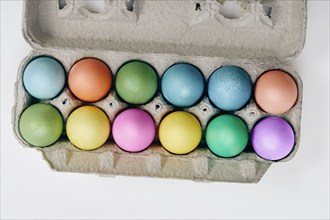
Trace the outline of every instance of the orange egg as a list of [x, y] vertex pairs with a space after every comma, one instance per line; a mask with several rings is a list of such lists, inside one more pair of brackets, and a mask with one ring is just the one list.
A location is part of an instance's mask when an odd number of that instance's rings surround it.
[[263, 74], [257, 81], [255, 85], [255, 99], [258, 105], [266, 112], [273, 114], [281, 114], [288, 111], [293, 107], [296, 102], [298, 95], [298, 90], [297, 85], [294, 79], [287, 73], [283, 71], [279, 70], [271, 70]]
[[95, 102], [100, 100], [106, 96], [109, 92], [111, 88], [112, 84], [112, 76], [111, 71], [107, 65], [99, 59], [93, 58], [85, 58], [80, 60], [74, 64], [70, 70], [68, 80], [69, 87], [73, 94], [78, 98], [83, 101], [90, 102]]

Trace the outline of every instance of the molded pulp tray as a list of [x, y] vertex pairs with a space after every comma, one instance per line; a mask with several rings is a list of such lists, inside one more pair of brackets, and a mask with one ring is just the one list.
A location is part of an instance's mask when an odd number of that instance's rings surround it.
[[[264, 72], [271, 69], [281, 69], [291, 74], [297, 83], [299, 91], [297, 103], [291, 110], [279, 116], [287, 120], [293, 127], [295, 134], [295, 146], [290, 155], [280, 161], [290, 160], [298, 150], [300, 135], [300, 122], [302, 102], [302, 82], [298, 74], [290, 65], [290, 61], [299, 54], [304, 45], [306, 25], [306, 1], [237, 1], [243, 11], [239, 18], [230, 19], [223, 16], [222, 9], [225, 2], [213, 0], [195, 1], [131, 1], [133, 7], [128, 10], [127, 1], [113, 0], [104, 0], [104, 12], [96, 13], [88, 11], [80, 1], [67, 0], [64, 8], [60, 9], [58, 1], [28, 0], [24, 2], [23, 35], [34, 50], [23, 60], [19, 68], [15, 90], [16, 102], [13, 111], [13, 127], [18, 140], [23, 146], [32, 147], [22, 138], [18, 129], [19, 118], [24, 109], [36, 102], [50, 103], [58, 108], [66, 122], [69, 114], [76, 108], [83, 105], [95, 105], [105, 111], [112, 123], [117, 113], [129, 106], [120, 100], [113, 88], [107, 97], [95, 103], [85, 103], [77, 99], [70, 91], [67, 86], [61, 94], [52, 100], [40, 101], [30, 96], [23, 87], [22, 73], [29, 61], [38, 56], [47, 55], [58, 59], [63, 65], [67, 72], [76, 61], [85, 57], [99, 58], [109, 66], [114, 76], [121, 65], [130, 60], [142, 60], [152, 65], [160, 77], [168, 67], [177, 62], [187, 62], [196, 66], [203, 72], [206, 81], [214, 70], [224, 65], [236, 65], [247, 71], [253, 82]], [[125, 175], [176, 178], [196, 180], [238, 182], [258, 182], [272, 163], [261, 158], [248, 146], [240, 156], [232, 158], [220, 158], [211, 153], [203, 140], [194, 152], [184, 155], [174, 155], [166, 151], [157, 140], [145, 151], [138, 153], [127, 153], [118, 148], [110, 137], [104, 146], [94, 151], [85, 151], [75, 148], [69, 141], [64, 132], [59, 141], [49, 147], [41, 148], [33, 147], [43, 153], [45, 159], [54, 170], [61, 171], [91, 173], [103, 175]], [[204, 131], [209, 119], [223, 112], [210, 103], [206, 93], [202, 100], [194, 106], [183, 110], [191, 112], [200, 120]], [[153, 101], [138, 107], [150, 113], [158, 126], [161, 119], [175, 108], [164, 101], [159, 91]], [[243, 119], [248, 124], [249, 132], [257, 121], [270, 114], [263, 112], [256, 104], [253, 98], [243, 109], [232, 113]], [[197, 2], [201, 10], [195, 10]]]

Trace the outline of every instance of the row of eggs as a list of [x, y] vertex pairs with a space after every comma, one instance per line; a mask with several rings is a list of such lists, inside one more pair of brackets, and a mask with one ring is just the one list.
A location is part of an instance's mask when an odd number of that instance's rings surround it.
[[[123, 111], [116, 116], [111, 126], [108, 116], [100, 108], [93, 106], [83, 106], [76, 109], [70, 114], [66, 123], [66, 134], [70, 142], [76, 147], [83, 150], [94, 150], [100, 147], [109, 139], [111, 130], [112, 137], [115, 143], [123, 150], [129, 152], [140, 152], [146, 149], [154, 142], [157, 131], [157, 128], [153, 119], [146, 111], [136, 108], [130, 108]], [[25, 109], [21, 115], [19, 122], [19, 131], [24, 140], [34, 146], [40, 147], [44, 147], [52, 145], [61, 137], [64, 127], [63, 119], [60, 113], [55, 107], [50, 104], [37, 103], [32, 105]], [[276, 116], [270, 116], [262, 119], [254, 125], [250, 136], [251, 144], [255, 152], [261, 157], [267, 160], [279, 160], [285, 157], [292, 151], [295, 141], [295, 137], [294, 132], [290, 124], [285, 120]], [[202, 137], [202, 128], [200, 123], [194, 115], [186, 111], [174, 111], [167, 115], [162, 119], [158, 129], [158, 135], [161, 145], [169, 152], [175, 154], [187, 154], [191, 152], [200, 144]], [[233, 157], [238, 155], [248, 146], [249, 132], [244, 120], [234, 115], [224, 114], [216, 117], [210, 120], [205, 131], [205, 139], [207, 147], [216, 155], [222, 157]]]
[[[212, 103], [224, 111], [236, 111], [243, 107], [248, 102], [252, 95], [253, 85], [249, 75], [245, 70], [237, 66], [222, 66], [213, 72], [208, 80], [207, 87], [207, 93]], [[205, 80], [203, 74], [198, 68], [191, 64], [185, 63], [176, 63], [168, 68], [161, 77], [161, 92], [166, 100], [171, 104], [177, 107], [189, 107], [197, 103], [202, 97], [205, 92]], [[112, 85], [112, 74], [110, 68], [101, 60], [94, 58], [85, 58], [78, 61], [70, 68], [68, 76], [68, 85], [73, 94], [79, 99], [86, 102], [96, 102], [104, 98], [110, 92]], [[158, 88], [158, 75], [154, 68], [146, 62], [134, 60], [126, 63], [121, 66], [117, 72], [114, 84], [116, 91], [121, 99], [129, 104], [138, 105], [144, 104], [151, 100], [157, 92]], [[273, 114], [281, 114], [291, 109], [296, 102], [298, 94], [297, 84], [290, 74], [280, 70], [269, 70], [261, 75], [255, 83], [254, 94], [254, 98], [259, 107], [266, 112]], [[29, 94], [38, 99], [51, 99], [57, 96], [64, 88], [66, 81], [66, 73], [61, 63], [57, 60], [51, 57], [45, 56], [41, 56], [30, 61], [24, 69], [23, 78], [23, 83], [25, 88]]]

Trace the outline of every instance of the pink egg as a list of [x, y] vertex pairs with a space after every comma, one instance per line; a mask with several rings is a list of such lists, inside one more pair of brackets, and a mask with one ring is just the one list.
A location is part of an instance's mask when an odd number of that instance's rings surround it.
[[112, 128], [112, 132], [114, 140], [119, 147], [124, 150], [130, 152], [139, 152], [144, 150], [151, 145], [154, 139], [156, 132], [156, 127], [152, 117], [146, 112], [142, 110], [138, 109], [129, 109], [120, 113], [114, 120]]

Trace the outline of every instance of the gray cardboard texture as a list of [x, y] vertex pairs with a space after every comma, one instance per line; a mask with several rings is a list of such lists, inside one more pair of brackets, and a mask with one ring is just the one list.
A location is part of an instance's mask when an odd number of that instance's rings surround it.
[[[224, 17], [222, 10], [225, 1], [206, 0], [202, 1], [133, 1], [133, 10], [127, 10], [127, 1], [108, 0], [104, 2], [104, 11], [100, 13], [93, 13], [84, 8], [81, 1], [67, 0], [65, 8], [59, 9], [58, 1], [24, 1], [23, 28], [24, 36], [34, 49], [22, 62], [19, 68], [15, 90], [16, 102], [13, 111], [13, 127], [20, 144], [31, 147], [20, 135], [18, 128], [19, 117], [23, 110], [34, 102], [33, 98], [25, 91], [22, 80], [22, 73], [28, 62], [35, 57], [42, 55], [48, 55], [60, 60], [68, 73], [71, 66], [78, 60], [85, 57], [95, 57], [104, 61], [110, 68], [114, 76], [121, 65], [127, 61], [136, 59], [146, 61], [154, 67], [160, 76], [172, 63], [183, 62], [192, 63], [199, 68], [207, 80], [214, 70], [224, 65], [238, 65], [249, 73], [253, 82], [264, 72], [270, 69], [281, 69], [291, 73], [298, 85], [299, 93], [297, 102], [291, 110], [279, 116], [289, 121], [295, 131], [295, 147], [288, 157], [280, 161], [286, 161], [291, 159], [298, 149], [300, 137], [300, 122], [302, 102], [302, 83], [298, 73], [290, 66], [290, 60], [299, 54], [304, 45], [306, 24], [306, 1], [237, 1], [242, 11], [239, 18], [231, 19]], [[258, 182], [272, 162], [262, 159], [248, 148], [239, 156], [232, 158], [220, 158], [211, 153], [203, 141], [195, 151], [186, 155], [174, 155], [164, 150], [157, 139], [146, 151], [138, 153], [128, 153], [123, 151], [114, 144], [111, 137], [103, 147], [93, 151], [83, 151], [76, 148], [69, 142], [64, 132], [60, 140], [52, 146], [44, 148], [35, 148], [43, 153], [44, 157], [53, 169], [60, 171], [95, 173], [102, 175], [125, 175], [193, 179], [200, 181]], [[51, 100], [41, 102], [51, 103], [59, 109], [65, 122], [73, 109], [86, 104], [74, 97], [67, 87], [59, 96]], [[222, 112], [213, 106], [205, 94], [201, 102], [192, 107], [185, 109], [198, 117], [204, 130], [209, 119]], [[97, 106], [104, 110], [112, 123], [116, 114], [128, 106], [117, 97], [113, 88], [109, 95], [100, 101], [89, 104]], [[172, 111], [173, 107], [167, 104], [159, 92], [152, 101], [140, 107], [150, 113], [158, 126], [163, 116]], [[269, 115], [258, 108], [252, 97], [249, 105], [233, 113], [244, 119], [250, 131], [256, 122], [262, 118]], [[196, 12], [197, 2], [200, 7]]]

